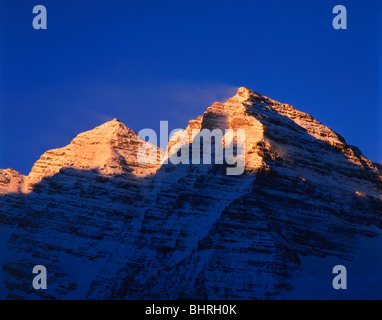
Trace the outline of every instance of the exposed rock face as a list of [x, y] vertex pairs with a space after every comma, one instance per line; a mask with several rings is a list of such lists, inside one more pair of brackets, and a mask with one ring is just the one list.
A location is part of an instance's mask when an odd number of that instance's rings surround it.
[[12, 208], [6, 208], [5, 217], [17, 226], [8, 238], [8, 250], [12, 253], [3, 263], [3, 268], [8, 275], [5, 282], [9, 298], [18, 298], [32, 295], [36, 292], [32, 287], [30, 281], [25, 281], [25, 272], [29, 274], [38, 259], [48, 270], [52, 290], [39, 292], [43, 298], [82, 298], [86, 293], [87, 281], [91, 281], [91, 275], [96, 272], [120, 238], [122, 231], [131, 228], [140, 223], [141, 218], [136, 210], [142, 198], [150, 176], [155, 172], [158, 165], [142, 165], [138, 163], [136, 156], [138, 149], [144, 142], [137, 137], [136, 133], [115, 119], [87, 132], [80, 134], [67, 147], [48, 151], [36, 162], [28, 177], [24, 178], [14, 173], [12, 178], [21, 185], [17, 189], [23, 189], [24, 193], [9, 193], [0, 198], [1, 204], [9, 202], [8, 197], [14, 197], [19, 203], [26, 197], [22, 218], [15, 216]]
[[[17, 225], [18, 222], [26, 212], [26, 198], [23, 192], [26, 177], [12, 169], [5, 169], [7, 170], [0, 169], [0, 247], [1, 245], [0, 254], [0, 261], [8, 255], [6, 248], [6, 243], [13, 230]], [[1, 285], [0, 290], [1, 292]]]
[[[214, 103], [203, 115], [191, 121], [186, 129], [189, 134], [194, 129], [245, 129], [245, 171], [241, 176], [226, 175], [227, 164], [183, 164], [141, 165], [136, 157], [139, 146], [144, 142], [116, 119], [79, 136], [67, 147], [46, 152], [36, 163], [28, 178], [8, 169], [0, 171], [1, 230], [6, 230], [8, 256], [2, 256], [7, 298], [46, 298], [137, 299], [141, 298], [258, 299], [275, 298], [293, 288], [292, 276], [299, 267], [302, 256], [334, 256], [344, 259], [352, 260], [356, 235], [377, 236], [382, 225], [382, 175], [377, 166], [363, 156], [357, 148], [348, 145], [343, 138], [307, 114], [245, 88], [240, 88], [235, 96], [224, 103]], [[38, 264], [46, 266], [49, 273], [49, 290], [37, 291], [31, 287], [31, 269]], [[169, 145], [170, 152], [176, 152], [177, 145], [173, 140]]]

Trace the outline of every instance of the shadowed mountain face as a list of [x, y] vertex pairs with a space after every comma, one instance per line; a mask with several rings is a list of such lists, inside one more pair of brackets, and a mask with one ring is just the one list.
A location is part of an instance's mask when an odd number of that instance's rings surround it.
[[[382, 176], [377, 166], [363, 156], [358, 148], [347, 145], [343, 138], [308, 115], [245, 88], [240, 88], [235, 96], [224, 103], [215, 103], [201, 116], [189, 123], [185, 131], [208, 129], [245, 129], [245, 170], [242, 175], [232, 176], [226, 175], [227, 164], [140, 164], [137, 160], [138, 149], [144, 142], [131, 130], [116, 119], [79, 135], [66, 147], [46, 152], [36, 163], [27, 178], [11, 169], [0, 170], [0, 222], [1, 260], [2, 298], [115, 299], [270, 299], [282, 296], [294, 290], [294, 277], [302, 270], [301, 258], [334, 256], [344, 262], [353, 260], [357, 236], [373, 237], [379, 236], [382, 225]], [[48, 272], [48, 290], [34, 290], [31, 284], [34, 265], [44, 265]], [[176, 152], [177, 144], [169, 142], [169, 152]], [[311, 296], [307, 290], [305, 298]]]

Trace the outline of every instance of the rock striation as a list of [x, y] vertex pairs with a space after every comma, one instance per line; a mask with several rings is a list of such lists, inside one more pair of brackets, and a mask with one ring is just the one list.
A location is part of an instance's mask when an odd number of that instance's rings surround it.
[[[12, 299], [276, 299], [294, 288], [294, 276], [302, 268], [301, 259], [308, 256], [323, 257], [331, 256], [348, 261], [353, 260], [357, 236], [376, 237], [382, 233], [382, 175], [378, 166], [364, 157], [359, 149], [346, 143], [345, 139], [309, 115], [246, 88], [239, 88], [236, 95], [223, 103], [215, 103], [196, 119], [190, 121], [186, 131], [209, 129], [245, 129], [245, 169], [243, 175], [231, 176], [226, 174], [227, 164], [174, 164], [170, 163], [142, 164], [137, 160], [138, 149], [144, 142], [137, 134], [116, 119], [79, 135], [67, 147], [48, 151], [36, 162], [27, 178], [11, 169], [0, 170], [0, 239], [4, 248], [0, 256], [5, 297]], [[44, 265], [49, 273], [49, 289], [36, 291], [31, 287], [32, 267], [39, 264]], [[177, 152], [180, 145], [171, 140], [168, 149], [170, 153]], [[162, 151], [157, 147], [158, 158]], [[189, 147], [192, 151], [192, 138]]]

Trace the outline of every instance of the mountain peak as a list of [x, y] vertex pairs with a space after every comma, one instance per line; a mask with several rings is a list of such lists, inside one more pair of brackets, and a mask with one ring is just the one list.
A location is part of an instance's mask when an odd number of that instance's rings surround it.
[[[326, 256], [349, 262], [352, 258], [358, 236], [382, 235], [382, 174], [357, 149], [347, 145], [342, 138], [309, 115], [243, 87], [225, 103], [214, 102], [201, 116], [191, 121], [186, 130], [245, 129], [245, 149], [242, 155], [236, 147], [236, 159], [244, 158], [245, 172], [238, 176], [226, 175], [224, 168], [231, 163], [204, 165], [164, 165], [156, 175], [159, 165], [143, 165], [137, 162], [137, 151], [144, 141], [116, 118], [79, 135], [68, 146], [48, 151], [37, 161], [28, 178], [11, 169], [0, 170], [0, 245], [7, 249], [2, 262], [6, 290], [0, 290], [0, 294], [13, 298], [92, 299], [179, 299], [183, 298], [210, 299], [253, 299], [282, 298], [295, 286], [300, 292], [305, 269], [304, 257], [321, 259]], [[24, 280], [25, 268], [37, 264], [48, 266], [55, 283], [47, 295], [40, 290], [31, 290]], [[203, 138], [203, 144], [211, 148], [211, 159], [216, 159], [216, 137], [212, 143]], [[237, 145], [238, 135], [229, 138], [227, 134], [223, 139]], [[309, 293], [315, 297], [314, 289], [327, 290], [314, 285]]]
[[115, 119], [106, 122], [98, 126], [91, 130], [85, 132], [90, 133], [95, 133], [99, 131], [103, 131], [104, 134], [106, 132], [104, 131], [109, 131], [110, 134], [113, 134], [119, 131], [123, 131], [132, 133], [136, 133], [131, 129], [129, 128], [123, 123], [116, 118], [113, 118]]
[[235, 96], [230, 99], [234, 99], [232, 100], [242, 103], [246, 101], [254, 99], [257, 100], [268, 100], [268, 98], [252, 90], [245, 87], [239, 87]]
[[[351, 164], [358, 168], [364, 168], [378, 174], [376, 166], [362, 155], [358, 149], [347, 145], [344, 138], [309, 115], [296, 109], [290, 105], [279, 102], [245, 87], [239, 87], [235, 96], [222, 103], [216, 102], [209, 107], [202, 116], [190, 121], [186, 130], [191, 137], [191, 130], [213, 129], [234, 129], [245, 129], [245, 148], [246, 152], [245, 159], [246, 170], [252, 172], [268, 166], [269, 163], [278, 162], [290, 165], [293, 174], [300, 170], [302, 176], [305, 169], [305, 159], [302, 163], [298, 169], [296, 164], [303, 150], [307, 156], [312, 156], [309, 162], [320, 167], [320, 161], [329, 161], [326, 159], [338, 157], [344, 163], [344, 167]], [[321, 156], [323, 160], [317, 161]], [[314, 154], [310, 151], [314, 149]]]
[[7, 169], [0, 169], [0, 194], [8, 193], [13, 192], [18, 192], [22, 190], [22, 186], [26, 177], [14, 169], [9, 168]]
[[249, 96], [254, 93], [254, 91], [249, 89], [245, 87], [240, 87], [239, 89], [238, 87], [237, 93], [236, 95], [245, 97], [248, 96]]
[[105, 122], [99, 126], [112, 127], [118, 126], [120, 125], [124, 125], [119, 119], [115, 118], [109, 121]]
[[111, 176], [128, 176], [132, 174], [136, 176], [145, 176], [153, 173], [157, 168], [153, 165], [141, 165], [137, 160], [136, 155], [140, 146], [144, 142], [139, 140], [137, 133], [115, 118], [91, 130], [79, 134], [72, 140], [70, 144], [62, 148], [49, 150], [43, 154], [40, 158], [34, 165], [28, 177], [28, 183], [31, 187], [46, 177], [55, 175], [63, 168], [70, 168], [81, 171], [95, 171], [102, 175]]

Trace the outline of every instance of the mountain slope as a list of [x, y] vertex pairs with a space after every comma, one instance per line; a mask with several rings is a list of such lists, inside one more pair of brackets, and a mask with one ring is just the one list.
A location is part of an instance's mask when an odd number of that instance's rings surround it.
[[[111, 298], [188, 298], [237, 299], [277, 297], [282, 291], [291, 288], [291, 273], [299, 267], [300, 255], [333, 255], [351, 260], [355, 234], [376, 235], [368, 226], [374, 224], [381, 227], [381, 175], [377, 168], [356, 149], [347, 145], [343, 138], [308, 115], [244, 88], [239, 88], [237, 95], [223, 104], [215, 103], [198, 119], [191, 121], [187, 129], [246, 128], [246, 173], [241, 176], [227, 176], [220, 165], [163, 165], [154, 179], [152, 190], [141, 209], [141, 213], [144, 217], [134, 256], [127, 263], [126, 267], [120, 271]], [[97, 281], [93, 285], [95, 293], [101, 287]], [[100, 297], [93, 293], [88, 297]], [[114, 257], [107, 264], [113, 264]]]
[[67, 147], [48, 151], [36, 162], [29, 175], [20, 182], [23, 194], [8, 194], [0, 199], [1, 203], [7, 203], [10, 196], [19, 199], [26, 198], [24, 210], [13, 222], [16, 226], [14, 231], [9, 235], [7, 247], [11, 254], [3, 263], [3, 268], [7, 273], [5, 284], [9, 291], [9, 298], [18, 298], [37, 293], [32, 288], [29, 281], [19, 278], [23, 273], [29, 275], [37, 260], [48, 269], [52, 290], [39, 293], [45, 298], [61, 297], [70, 298], [79, 298], [85, 296], [90, 274], [97, 272], [99, 266], [113, 247], [124, 229], [135, 229], [140, 220], [135, 209], [141, 199], [150, 177], [156, 170], [158, 165], [140, 165], [135, 157], [139, 147], [143, 143], [133, 131], [115, 119], [90, 131], [80, 134]]
[[[224, 103], [214, 103], [202, 116], [190, 121], [186, 131], [209, 129], [245, 129], [245, 172], [241, 175], [226, 175], [229, 164], [173, 164], [141, 165], [135, 156], [143, 142], [134, 132], [115, 119], [91, 131], [79, 135], [69, 146], [47, 152], [36, 163], [29, 176], [24, 177], [13, 171], [0, 171], [2, 215], [8, 217], [0, 223], [2, 230], [7, 230], [7, 255], [3, 259], [8, 298], [55, 298], [128, 299], [147, 298], [254, 299], [277, 298], [294, 288], [293, 277], [300, 271], [302, 258], [333, 256], [344, 262], [352, 260], [357, 236], [375, 237], [380, 234], [382, 210], [382, 176], [377, 166], [363, 156], [359, 149], [348, 145], [342, 137], [305, 113], [245, 88], [239, 88], [236, 95]], [[43, 292], [35, 291], [22, 275], [30, 273], [33, 265], [44, 264], [49, 272], [49, 289]], [[179, 144], [171, 140], [168, 148], [171, 154], [178, 152]], [[10, 212], [16, 212], [13, 219], [9, 220]]]

